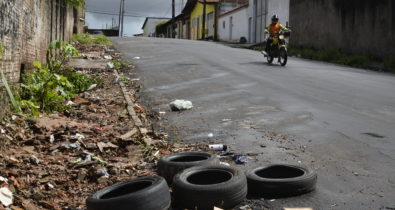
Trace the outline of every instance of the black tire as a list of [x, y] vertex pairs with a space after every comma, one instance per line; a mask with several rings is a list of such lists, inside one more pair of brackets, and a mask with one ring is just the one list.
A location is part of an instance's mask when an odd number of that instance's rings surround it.
[[279, 53], [279, 57], [281, 66], [285, 66], [287, 63], [287, 59], [288, 57], [286, 49], [282, 48], [281, 48]]
[[269, 54], [267, 57], [267, 61], [269, 64], [273, 64], [272, 63], [274, 59], [274, 57], [271, 57]]
[[259, 196], [259, 197], [272, 198], [286, 197], [300, 195], [314, 190], [317, 180], [317, 174], [313, 171], [309, 169], [297, 166], [291, 165], [276, 164], [254, 169], [247, 172], [247, 178], [249, 195], [254, 197]]
[[86, 202], [88, 210], [107, 210], [111, 209], [122, 210], [127, 210], [131, 209], [138, 210], [164, 210], [169, 209], [171, 202], [171, 197], [167, 183], [162, 177], [156, 176], [148, 176], [115, 184], [98, 191], [89, 197]]
[[169, 184], [171, 184], [175, 175], [183, 170], [191, 167], [209, 165], [219, 165], [219, 159], [214, 155], [204, 152], [184, 152], [182, 153], [177, 153], [168, 155], [161, 158], [158, 162], [158, 174], [166, 179]]
[[232, 208], [242, 202], [246, 198], [247, 192], [247, 183], [245, 174], [239, 169], [222, 166], [203, 166], [201, 167], [195, 167], [184, 170], [182, 173], [175, 175], [173, 183], [173, 194], [176, 206], [177, 207], [185, 209], [213, 209], [214, 206], [225, 209]]

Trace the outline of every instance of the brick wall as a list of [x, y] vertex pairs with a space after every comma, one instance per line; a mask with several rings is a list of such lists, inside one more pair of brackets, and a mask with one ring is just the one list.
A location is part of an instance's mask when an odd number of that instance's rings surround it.
[[[82, 32], [83, 24], [80, 20], [84, 13], [83, 9], [75, 9], [71, 6], [66, 4], [66, 0], [0, 0], [0, 41], [3, 45], [5, 49], [5, 53], [2, 59], [0, 59], [0, 67], [5, 72], [8, 79], [11, 83], [18, 82], [21, 74], [28, 70], [32, 69], [32, 62], [37, 60], [43, 62], [46, 60], [46, 52], [48, 44], [54, 40], [62, 40], [69, 41], [73, 32]], [[1, 107], [5, 106], [5, 94], [2, 87], [3, 85], [0, 80], [0, 103]]]

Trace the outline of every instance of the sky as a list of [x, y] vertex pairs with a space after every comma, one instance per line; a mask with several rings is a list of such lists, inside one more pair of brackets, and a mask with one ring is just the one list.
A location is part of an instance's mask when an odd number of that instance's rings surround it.
[[[130, 35], [142, 33], [142, 29], [141, 29], [146, 17], [171, 17], [171, 6], [172, 0], [125, 0], [125, 8], [124, 31], [124, 35]], [[110, 28], [118, 25], [120, 5], [120, 0], [86, 0], [86, 19], [89, 29], [101, 29]], [[182, 9], [182, 3], [186, 4], [186, 0], [175, 0], [176, 6], [176, 15], [179, 14]]]

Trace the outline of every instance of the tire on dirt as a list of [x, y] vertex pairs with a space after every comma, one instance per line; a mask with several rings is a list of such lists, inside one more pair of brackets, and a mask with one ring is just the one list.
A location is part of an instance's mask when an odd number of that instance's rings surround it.
[[250, 196], [255, 197], [275, 198], [286, 197], [294, 196], [303, 194], [314, 190], [317, 180], [317, 174], [313, 171], [309, 169], [292, 165], [275, 164], [267, 166], [257, 168], [247, 172], [248, 191]]
[[208, 153], [202, 152], [184, 152], [182, 153], [177, 153], [168, 155], [161, 158], [158, 162], [158, 174], [166, 179], [169, 184], [171, 184], [175, 175], [185, 169], [197, 166], [214, 165], [219, 165], [219, 159], [214, 155]]
[[171, 202], [171, 197], [167, 183], [162, 177], [156, 176], [149, 176], [118, 183], [100, 190], [90, 196], [86, 202], [88, 210], [106, 210], [110, 209], [125, 210], [131, 209], [138, 210], [164, 210], [169, 209]]
[[173, 182], [173, 195], [176, 207], [184, 209], [213, 209], [214, 206], [225, 209], [231, 208], [239, 204], [246, 198], [247, 192], [247, 183], [245, 174], [240, 169], [223, 166], [202, 166], [200, 167], [195, 167], [187, 169], [175, 176]]

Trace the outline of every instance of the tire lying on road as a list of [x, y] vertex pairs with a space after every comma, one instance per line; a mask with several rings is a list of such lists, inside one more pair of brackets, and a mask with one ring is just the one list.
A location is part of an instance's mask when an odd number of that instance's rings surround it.
[[262, 197], [273, 198], [294, 196], [303, 194], [314, 190], [317, 180], [317, 174], [313, 171], [309, 169], [292, 165], [275, 164], [267, 166], [258, 168], [251, 170], [246, 173], [247, 177], [249, 195]]
[[187, 169], [175, 176], [173, 182], [173, 196], [176, 206], [183, 209], [213, 209], [214, 206], [226, 209], [231, 208], [239, 204], [246, 198], [247, 192], [247, 183], [245, 174], [239, 169], [223, 166], [201, 166]]
[[182, 153], [177, 153], [168, 155], [161, 158], [158, 162], [158, 174], [164, 177], [169, 184], [171, 184], [174, 176], [183, 170], [191, 167], [209, 165], [219, 165], [219, 159], [214, 155], [208, 153], [202, 152], [184, 152]]
[[110, 210], [108, 209], [127, 210], [131, 209], [138, 210], [164, 210], [169, 209], [171, 202], [171, 198], [168, 186], [166, 182], [162, 177], [154, 176], [149, 176], [118, 183], [100, 190], [90, 196], [86, 202], [88, 210]]

